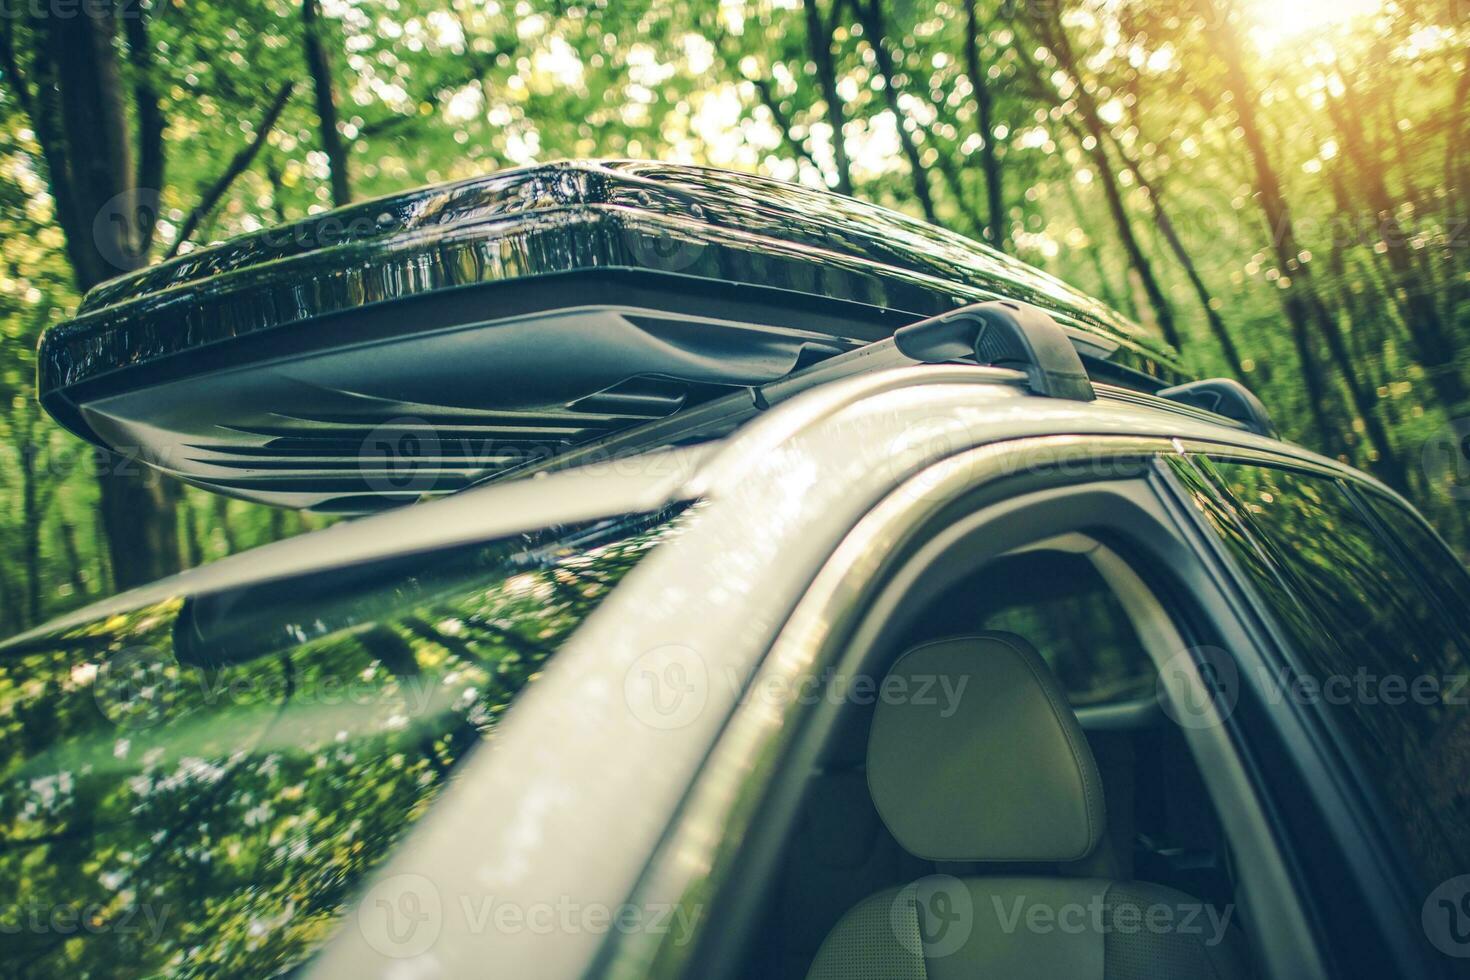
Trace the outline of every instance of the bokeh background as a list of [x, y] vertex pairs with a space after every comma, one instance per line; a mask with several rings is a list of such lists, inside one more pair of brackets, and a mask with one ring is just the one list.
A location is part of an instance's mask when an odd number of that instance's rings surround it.
[[325, 523], [328, 519], [216, 498], [146, 474], [136, 463], [100, 456], [50, 422], [34, 402], [34, 352], [41, 331], [70, 315], [84, 290], [121, 272], [231, 236], [395, 190], [566, 157], [638, 157], [737, 168], [853, 194], [989, 242], [1067, 280], [1167, 335], [1197, 374], [1240, 377], [1266, 401], [1289, 438], [1367, 469], [1411, 497], [1465, 556], [1470, 548], [1470, 418], [1465, 351], [1470, 314], [1470, 0], [405, 0], [0, 0], [0, 636], [115, 590]]

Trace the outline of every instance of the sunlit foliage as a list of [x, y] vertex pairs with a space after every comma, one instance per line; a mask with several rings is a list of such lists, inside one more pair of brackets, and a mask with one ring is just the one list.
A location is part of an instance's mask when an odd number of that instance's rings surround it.
[[[536, 161], [583, 156], [649, 157], [743, 169], [852, 192], [1001, 245], [1177, 338], [1185, 361], [1200, 374], [1239, 375], [1263, 396], [1290, 437], [1370, 469], [1409, 494], [1465, 549], [1464, 469], [1423, 464], [1433, 446], [1459, 440], [1470, 326], [1470, 46], [1463, 0], [1314, 0], [1286, 5], [1258, 0], [602, 0], [321, 0], [318, 35], [328, 56], [344, 159], [330, 158], [306, 61], [301, 0], [154, 0], [142, 4], [150, 58], [121, 58], [124, 82], [150, 81], [164, 119], [168, 163], [154, 257], [331, 207], [334, 166], [356, 199]], [[40, 414], [32, 398], [33, 349], [40, 330], [74, 308], [77, 295], [34, 117], [41, 88], [32, 22], [6, 18], [0, 81], [0, 396], [6, 404], [0, 472], [0, 618], [5, 634], [112, 588], [91, 458]], [[195, 563], [321, 523], [189, 494], [179, 510], [179, 563]], [[260, 148], [207, 213], [193, 215], [233, 158], [257, 139], [284, 81], [298, 83]]]

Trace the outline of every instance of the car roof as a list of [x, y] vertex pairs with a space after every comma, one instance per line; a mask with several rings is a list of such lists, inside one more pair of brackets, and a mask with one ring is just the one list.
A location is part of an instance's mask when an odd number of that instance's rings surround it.
[[[544, 471], [466, 489], [456, 494], [365, 517], [247, 551], [155, 582], [73, 612], [1, 644], [0, 651], [27, 646], [34, 640], [161, 601], [499, 538], [520, 532], [626, 514], [652, 512], [671, 504], [735, 490], [756, 457], [781, 450], [794, 436], [845, 408], [899, 391], [905, 393], [889, 413], [864, 422], [872, 431], [854, 437], [854, 451], [868, 452], [932, 425], [953, 411], [952, 398], [928, 398], [963, 384], [967, 390], [965, 426], [990, 442], [1041, 435], [1143, 435], [1193, 439], [1292, 454], [1303, 461], [1352, 474], [1347, 466], [1292, 445], [1244, 431], [1237, 423], [1205, 411], [1126, 389], [1098, 385], [1099, 400], [1085, 403], [1029, 394], [1015, 371], [959, 364], [893, 368], [823, 384], [759, 414], [730, 433], [685, 446], [662, 446], [554, 472]], [[698, 438], [698, 434], [682, 430], [682, 438]]]

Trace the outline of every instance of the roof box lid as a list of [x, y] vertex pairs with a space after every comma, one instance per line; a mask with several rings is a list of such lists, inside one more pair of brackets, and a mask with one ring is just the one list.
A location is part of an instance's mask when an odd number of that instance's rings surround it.
[[[613, 160], [548, 164], [383, 198], [226, 242], [107, 283], [88, 294], [76, 319], [47, 331], [38, 358], [40, 398], [56, 418], [76, 433], [211, 489], [280, 504], [352, 510], [454, 489], [532, 453], [545, 453], [668, 414], [728, 388], [772, 381], [810, 361], [888, 336], [900, 325], [968, 303], [998, 298], [1018, 299], [1049, 311], [1091, 356], [1158, 387], [1185, 380], [1165, 346], [1141, 327], [1038, 270], [977, 243], [887, 210], [820, 190], [704, 168]], [[414, 486], [388, 490], [363, 449], [373, 438], [412, 442], [419, 431]]]

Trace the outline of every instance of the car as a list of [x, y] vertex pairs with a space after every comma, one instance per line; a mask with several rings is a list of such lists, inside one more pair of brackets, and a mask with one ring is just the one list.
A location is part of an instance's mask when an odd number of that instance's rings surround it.
[[1148, 332], [1033, 268], [908, 218], [820, 191], [699, 168], [609, 160], [538, 166], [359, 206], [198, 252], [105, 286], [42, 341], [41, 398], [62, 425], [197, 485], [255, 501], [367, 515], [187, 571], [32, 630], [0, 647], [0, 814], [6, 974], [459, 977], [1440, 977], [1470, 963], [1470, 574], [1406, 500], [1368, 475], [1279, 439], [1266, 408], [1238, 381], [1191, 380]]

